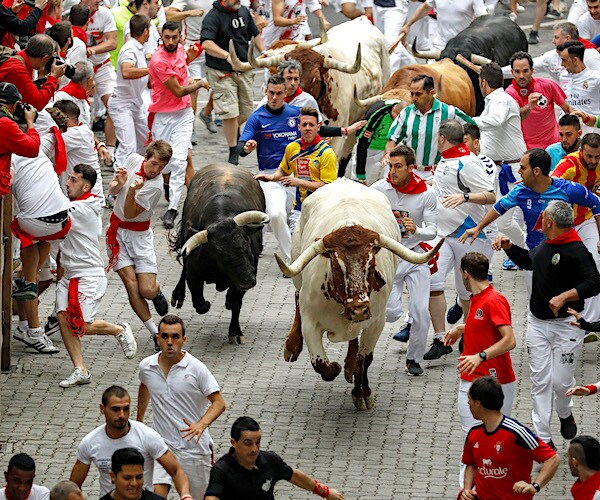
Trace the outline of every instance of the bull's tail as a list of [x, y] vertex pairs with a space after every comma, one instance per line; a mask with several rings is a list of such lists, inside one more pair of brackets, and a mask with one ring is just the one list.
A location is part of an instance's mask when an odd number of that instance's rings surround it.
[[170, 252], [176, 254], [177, 261], [181, 263], [181, 250], [189, 237], [197, 231], [191, 228], [186, 232], [182, 226], [182, 221], [180, 220], [177, 224], [177, 231], [169, 231], [167, 238]]

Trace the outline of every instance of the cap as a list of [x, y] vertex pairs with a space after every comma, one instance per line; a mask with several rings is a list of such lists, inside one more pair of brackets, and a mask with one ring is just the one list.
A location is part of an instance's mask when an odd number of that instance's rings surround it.
[[14, 104], [22, 99], [21, 95], [14, 84], [3, 82], [0, 85], [0, 103], [5, 104]]

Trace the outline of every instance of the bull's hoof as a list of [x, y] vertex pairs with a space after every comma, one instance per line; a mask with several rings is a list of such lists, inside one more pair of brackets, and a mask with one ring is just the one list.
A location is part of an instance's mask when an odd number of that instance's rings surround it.
[[173, 294], [171, 298], [171, 306], [176, 308], [178, 309], [182, 308], [182, 306], [184, 302], [184, 297], [177, 297]]
[[336, 362], [325, 362], [319, 360], [313, 365], [316, 372], [319, 373], [324, 381], [332, 381], [338, 376], [341, 371], [341, 365]]
[[196, 307], [196, 309], [195, 309], [198, 314], [205, 314], [210, 310], [211, 304], [209, 301], [205, 301], [201, 306]]
[[233, 345], [241, 345], [245, 344], [245, 337], [242, 335], [229, 335], [228, 340], [229, 338], [229, 343]]
[[364, 400], [361, 396], [356, 396], [352, 396], [354, 406], [355, 406], [358, 411], [366, 411], [367, 407]]
[[290, 351], [284, 344], [284, 349], [283, 356], [285, 361], [288, 362], [295, 362], [298, 358], [302, 350], [302, 347], [298, 350]]
[[373, 409], [375, 406], [375, 401], [373, 395], [371, 395], [369, 396], [364, 398], [364, 399], [366, 406], [367, 409]]

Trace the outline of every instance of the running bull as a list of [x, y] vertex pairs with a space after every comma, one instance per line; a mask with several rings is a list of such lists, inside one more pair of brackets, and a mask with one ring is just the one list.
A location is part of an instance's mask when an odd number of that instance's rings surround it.
[[171, 302], [174, 307], [181, 308], [184, 302], [186, 281], [190, 290], [194, 308], [198, 314], [207, 314], [211, 305], [204, 297], [204, 283], [215, 283], [217, 291], [227, 290], [225, 306], [233, 313], [229, 327], [229, 343], [244, 344], [244, 337], [239, 322], [239, 318], [243, 297], [247, 290], [255, 286], [258, 260], [262, 249], [262, 230], [268, 219], [265, 210], [265, 199], [259, 184], [250, 173], [227, 164], [214, 164], [207, 166], [194, 176], [190, 184], [184, 206], [178, 237], [170, 247], [183, 257], [183, 269], [180, 279], [173, 292]]
[[344, 368], [345, 379], [350, 383], [354, 382], [352, 393], [353, 403], [359, 411], [374, 407], [374, 399], [368, 380], [367, 371], [373, 359], [373, 351], [385, 324], [387, 302], [399, 257], [413, 263], [426, 263], [436, 254], [444, 240], [429, 252], [421, 254], [409, 250], [398, 242], [400, 235], [397, 222], [386, 197], [376, 191], [346, 179], [340, 179], [312, 193], [303, 204], [299, 225], [293, 235], [292, 250], [293, 261], [289, 266], [276, 254], [279, 266], [285, 275], [293, 277], [296, 290], [296, 311], [293, 324], [285, 342], [284, 360], [297, 361], [305, 339], [314, 370], [326, 381], [333, 381], [341, 371], [340, 363], [329, 361], [322, 342], [322, 335], [326, 332], [331, 342], [350, 342]]

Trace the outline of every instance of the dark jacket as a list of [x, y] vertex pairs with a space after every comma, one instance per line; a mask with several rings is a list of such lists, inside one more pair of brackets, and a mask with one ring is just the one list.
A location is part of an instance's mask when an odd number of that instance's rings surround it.
[[36, 7], [32, 8], [28, 16], [23, 21], [10, 9], [1, 4], [0, 5], [0, 37], [4, 35], [7, 32], [19, 36], [25, 36], [30, 34], [35, 30], [36, 26], [42, 15], [42, 11]]

